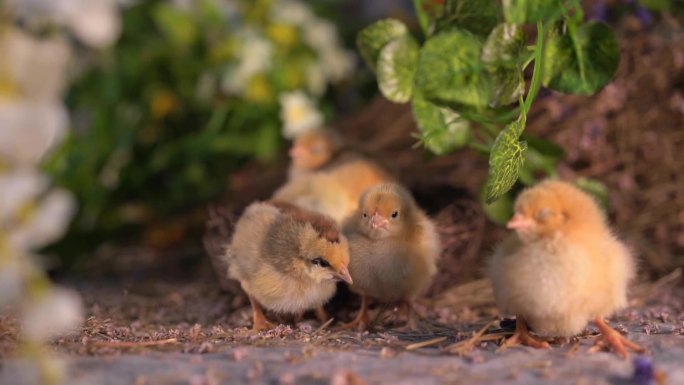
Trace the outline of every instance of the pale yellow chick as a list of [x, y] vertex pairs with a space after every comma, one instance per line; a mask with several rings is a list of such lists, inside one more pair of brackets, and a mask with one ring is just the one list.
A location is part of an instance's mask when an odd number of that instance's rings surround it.
[[298, 315], [314, 308], [321, 319], [323, 305], [334, 295], [338, 279], [353, 284], [348, 270], [349, 256], [347, 238], [341, 234], [332, 220], [319, 214], [302, 209], [287, 203], [271, 201], [254, 203], [247, 208], [236, 224], [235, 231], [226, 254], [229, 276], [239, 281], [250, 300], [253, 311], [253, 330], [267, 329], [271, 324], [264, 316], [261, 306], [274, 312]]
[[635, 262], [630, 252], [612, 233], [601, 210], [591, 197], [571, 184], [562, 181], [548, 180], [526, 190], [519, 196], [515, 204], [515, 214], [506, 226], [517, 233], [498, 247], [490, 261], [489, 269], [500, 314], [516, 314], [516, 333], [505, 345], [520, 343], [539, 348], [548, 348], [549, 344], [535, 339], [528, 333], [527, 324], [537, 335], [553, 337], [568, 337], [580, 333], [592, 320], [602, 333], [602, 341], [611, 345], [623, 357], [628, 356], [625, 347], [638, 351], [644, 350], [628, 340], [605, 323], [604, 318], [626, 305], [627, 284], [635, 274]]
[[404, 188], [396, 184], [382, 184], [369, 189], [361, 196], [357, 210], [345, 223], [343, 230], [349, 241], [350, 249], [350, 272], [355, 284], [349, 288], [362, 296], [362, 305], [357, 317], [346, 327], [363, 329], [368, 325], [367, 297], [386, 303], [402, 301], [409, 307], [409, 326], [415, 329], [414, 314], [411, 305], [414, 299], [428, 289], [437, 270], [436, 263], [441, 252], [439, 237], [433, 224], [423, 211], [418, 207], [410, 193]]
[[374, 162], [359, 154], [343, 147], [341, 139], [333, 130], [321, 129], [306, 133], [297, 138], [290, 151], [292, 161], [289, 172], [289, 181], [273, 194], [273, 198], [291, 203], [332, 217], [339, 224], [355, 210], [362, 192], [372, 186], [393, 180], [389, 174]]

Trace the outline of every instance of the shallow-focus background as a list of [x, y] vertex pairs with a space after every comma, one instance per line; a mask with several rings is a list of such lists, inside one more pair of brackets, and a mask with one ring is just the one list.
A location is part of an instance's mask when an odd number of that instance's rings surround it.
[[[32, 271], [45, 270], [51, 280], [77, 290], [84, 300], [85, 329], [52, 345], [57, 350], [81, 355], [120, 351], [106, 342], [174, 339], [185, 343], [184, 351], [203, 352], [205, 338], [248, 323], [245, 299], [238, 291], [222, 291], [202, 240], [209, 236], [210, 247], [226, 237], [220, 224], [207, 223], [210, 204], [235, 212], [253, 200], [267, 198], [285, 178], [288, 141], [306, 125], [331, 125], [347, 140], [388, 164], [438, 223], [445, 247], [439, 274], [424, 305], [448, 308], [436, 315], [444, 323], [492, 315], [491, 296], [480, 280], [483, 258], [506, 233], [499, 223], [509, 208], [505, 201], [492, 208], [482, 204], [482, 188], [487, 175], [487, 156], [467, 147], [439, 157], [419, 144], [410, 106], [392, 103], [379, 96], [374, 77], [360, 59], [354, 44], [358, 31], [377, 19], [390, 16], [404, 21], [419, 35], [411, 1], [187, 0], [6, 0], [0, 7], [0, 229], [0, 307], [20, 308], [9, 293], [32, 285], [11, 278], [26, 270], [18, 261], [30, 258]], [[684, 112], [684, 16], [677, 1], [583, 1], [587, 17], [607, 21], [617, 35], [622, 55], [616, 79], [595, 96], [570, 96], [543, 90], [528, 118], [528, 135], [551, 142], [548, 154], [533, 153], [528, 160], [531, 170], [555, 169], [562, 178], [580, 182], [601, 197], [620, 237], [631, 246], [641, 261], [635, 300], [644, 303], [656, 293], [667, 302], [683, 284], [681, 269], [684, 265]], [[16, 355], [18, 321], [11, 315], [0, 315], [0, 356]], [[353, 308], [338, 300], [332, 310], [344, 319]], [[233, 331], [226, 339], [240, 342], [250, 338]], [[674, 306], [673, 320], [684, 314], [682, 303]]]

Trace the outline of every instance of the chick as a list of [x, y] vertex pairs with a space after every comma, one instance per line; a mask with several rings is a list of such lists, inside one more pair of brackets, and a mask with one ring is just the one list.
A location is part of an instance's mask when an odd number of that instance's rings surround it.
[[326, 165], [330, 165], [343, 152], [343, 142], [339, 135], [331, 129], [320, 128], [303, 134], [296, 138], [289, 152], [291, 163], [288, 173], [290, 180], [323, 169]]
[[538, 348], [549, 348], [548, 343], [537, 340], [529, 334], [527, 324], [536, 333], [543, 336], [566, 337], [580, 333], [589, 321], [593, 321], [602, 333], [601, 343], [610, 344], [620, 356], [627, 357], [626, 348], [643, 352], [641, 347], [631, 342], [605, 323], [604, 318], [625, 305], [627, 285], [635, 273], [635, 262], [630, 252], [612, 233], [601, 210], [590, 196], [569, 183], [549, 180], [522, 192], [515, 204], [515, 214], [506, 226], [517, 233], [498, 247], [490, 260], [489, 270], [499, 311], [516, 315], [516, 332], [504, 345], [508, 346], [519, 343]]
[[355, 210], [362, 192], [368, 188], [380, 183], [393, 181], [392, 177], [380, 166], [363, 155], [344, 146], [341, 139], [334, 131], [327, 129], [321, 129], [303, 134], [297, 138], [290, 151], [292, 161], [287, 182], [273, 194], [273, 199], [285, 201], [329, 216], [340, 223]]
[[350, 247], [350, 262], [349, 269], [355, 283], [350, 289], [362, 296], [362, 305], [357, 317], [345, 327], [363, 329], [368, 325], [367, 297], [386, 303], [401, 301], [407, 305], [409, 313], [409, 327], [415, 328], [415, 314], [411, 305], [414, 299], [428, 288], [436, 271], [436, 263], [441, 251], [439, 238], [433, 224], [422, 210], [418, 207], [410, 193], [404, 188], [396, 184], [381, 184], [365, 191], [359, 200], [358, 209], [344, 224], [343, 233], [347, 236]]
[[253, 330], [263, 330], [273, 325], [264, 316], [261, 306], [274, 312], [298, 315], [307, 310], [316, 309], [319, 315], [322, 307], [335, 293], [337, 279], [353, 284], [348, 269], [349, 258], [348, 243], [331, 219], [284, 202], [271, 201], [254, 203], [247, 208], [236, 224], [234, 233], [226, 254], [229, 276], [239, 281], [250, 301], [253, 312]]

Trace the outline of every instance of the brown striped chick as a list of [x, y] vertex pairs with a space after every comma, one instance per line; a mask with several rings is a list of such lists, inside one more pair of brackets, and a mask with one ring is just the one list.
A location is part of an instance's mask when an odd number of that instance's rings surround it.
[[514, 216], [506, 225], [517, 233], [498, 247], [490, 261], [489, 270], [499, 311], [516, 315], [516, 331], [504, 346], [523, 344], [538, 348], [549, 348], [548, 343], [537, 340], [528, 333], [528, 325], [540, 336], [567, 337], [580, 333], [592, 320], [603, 334], [597, 346], [610, 344], [621, 357], [627, 357], [626, 348], [641, 352], [642, 348], [628, 340], [605, 323], [604, 318], [626, 305], [627, 284], [634, 276], [635, 262], [629, 250], [612, 233], [601, 210], [591, 197], [573, 185], [565, 182], [548, 180], [526, 190], [516, 199]]
[[348, 269], [349, 258], [347, 238], [341, 234], [333, 221], [326, 217], [283, 202], [271, 201], [254, 203], [247, 208], [236, 224], [235, 231], [226, 254], [230, 277], [239, 281], [250, 300], [253, 312], [253, 330], [268, 329], [272, 324], [266, 320], [261, 307], [279, 313], [299, 315], [308, 310], [316, 310], [319, 318], [323, 317], [322, 306], [334, 295], [338, 279], [353, 284]]
[[428, 289], [437, 270], [436, 263], [441, 251], [439, 239], [433, 224], [422, 210], [418, 207], [410, 193], [404, 188], [396, 184], [382, 184], [366, 190], [360, 199], [358, 209], [345, 223], [343, 230], [349, 241], [350, 249], [350, 262], [349, 269], [355, 284], [349, 288], [362, 296], [362, 305], [357, 317], [344, 327], [363, 329], [368, 326], [367, 301], [369, 297], [384, 303], [405, 302], [409, 315], [408, 327], [416, 329], [415, 314], [411, 305], [416, 298]]

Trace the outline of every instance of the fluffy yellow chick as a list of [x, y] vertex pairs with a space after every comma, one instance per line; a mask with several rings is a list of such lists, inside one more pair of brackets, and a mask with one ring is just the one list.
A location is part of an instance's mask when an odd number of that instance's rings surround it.
[[343, 147], [341, 139], [333, 130], [321, 129], [304, 134], [297, 139], [290, 151], [292, 161], [289, 172], [289, 181], [274, 193], [273, 198], [291, 203], [330, 216], [339, 223], [354, 212], [357, 206], [361, 193], [368, 188], [375, 185], [393, 180], [390, 175], [377, 164], [357, 153]]
[[236, 224], [234, 233], [226, 254], [229, 276], [239, 281], [250, 300], [253, 311], [253, 330], [263, 330], [273, 325], [264, 317], [261, 306], [271, 311], [297, 315], [311, 309], [316, 309], [319, 316], [324, 304], [332, 297], [336, 289], [336, 281], [340, 280], [353, 284], [348, 270], [349, 256], [347, 239], [341, 234], [333, 221], [326, 217], [283, 202], [270, 201], [254, 203], [247, 208]]
[[515, 214], [506, 226], [517, 234], [498, 247], [490, 261], [489, 270], [499, 311], [516, 315], [516, 332], [504, 345], [508, 346], [519, 343], [538, 348], [549, 348], [548, 343], [537, 340], [529, 334], [527, 324], [536, 333], [543, 336], [566, 337], [580, 333], [589, 321], [593, 321], [602, 333], [599, 343], [611, 345], [620, 356], [627, 357], [626, 348], [643, 352], [641, 347], [628, 340], [605, 323], [604, 318], [625, 305], [627, 285], [634, 275], [635, 262], [630, 252], [612, 233], [601, 210], [590, 196], [569, 183], [550, 179], [526, 190], [519, 196], [515, 204]]
[[414, 299], [428, 289], [436, 270], [436, 263], [441, 251], [439, 239], [433, 224], [422, 210], [418, 207], [410, 193], [404, 188], [396, 184], [382, 184], [366, 190], [361, 197], [356, 212], [344, 223], [343, 232], [347, 237], [350, 247], [350, 262], [349, 269], [354, 282], [350, 289], [362, 296], [362, 305], [357, 317], [345, 327], [363, 329], [368, 325], [367, 297], [386, 303], [401, 301], [407, 305], [409, 312], [409, 327], [415, 328], [415, 316], [411, 304]]

